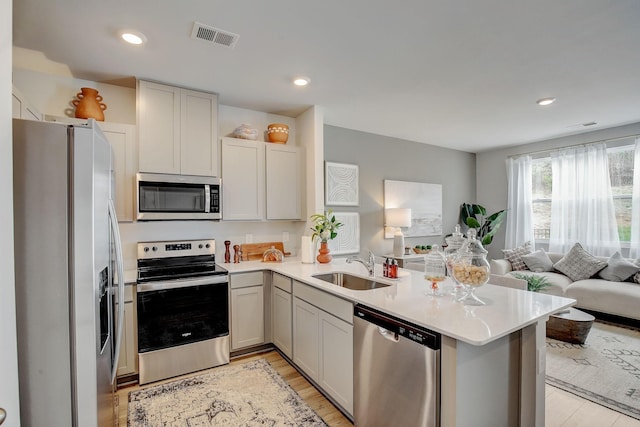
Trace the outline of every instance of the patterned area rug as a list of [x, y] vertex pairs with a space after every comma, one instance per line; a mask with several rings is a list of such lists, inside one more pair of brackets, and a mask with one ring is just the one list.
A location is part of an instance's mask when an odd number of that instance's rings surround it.
[[572, 344], [547, 338], [546, 382], [557, 387], [599, 404], [640, 420], [640, 331], [633, 329], [595, 321], [584, 345]]
[[206, 374], [134, 391], [129, 394], [128, 427], [184, 426], [189, 427], [218, 426], [327, 426], [323, 421], [264, 359], [260, 359], [240, 365], [219, 367]]

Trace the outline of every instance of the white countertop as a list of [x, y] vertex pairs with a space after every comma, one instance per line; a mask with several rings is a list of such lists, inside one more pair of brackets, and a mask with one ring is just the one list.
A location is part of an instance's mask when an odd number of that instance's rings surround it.
[[[399, 268], [401, 278], [393, 280], [382, 277], [382, 265], [376, 264], [375, 274], [377, 281], [391, 284], [391, 286], [372, 290], [360, 291], [350, 290], [310, 277], [315, 274], [343, 271], [363, 277], [367, 276], [366, 268], [360, 263], [347, 264], [344, 258], [334, 260], [328, 264], [302, 264], [299, 258], [286, 258], [283, 263], [264, 263], [260, 261], [244, 261], [239, 263], [219, 264], [232, 274], [242, 272], [261, 270], [272, 270], [356, 303], [360, 303], [422, 326], [442, 334], [473, 345], [482, 345], [521, 329], [546, 317], [555, 312], [573, 305], [577, 302], [572, 299], [508, 288], [487, 284], [476, 290], [476, 295], [487, 304], [483, 306], [467, 306], [455, 301], [452, 296], [431, 297], [427, 295], [428, 285], [421, 272]], [[448, 279], [440, 285], [444, 287], [453, 285]]]

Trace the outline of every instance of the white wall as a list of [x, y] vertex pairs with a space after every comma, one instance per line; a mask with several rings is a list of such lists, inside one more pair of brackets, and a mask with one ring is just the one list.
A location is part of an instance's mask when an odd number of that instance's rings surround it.
[[0, 205], [0, 240], [2, 244], [2, 255], [0, 261], [0, 364], [2, 371], [0, 385], [0, 408], [4, 408], [7, 413], [7, 418], [3, 426], [20, 427], [18, 388], [18, 375], [15, 312], [14, 238], [13, 232], [12, 135], [11, 75], [12, 67], [12, 0], [0, 0], [0, 183], [0, 198], [4, 201]]
[[[348, 212], [360, 212], [360, 247], [363, 257], [369, 249], [377, 255], [390, 254], [393, 248], [393, 239], [385, 239], [383, 230], [384, 212], [383, 181], [387, 179], [403, 181], [442, 184], [443, 228], [444, 235], [451, 233], [458, 222], [460, 206], [463, 202], [475, 202], [475, 154], [469, 153], [337, 127], [324, 125], [324, 160], [354, 164], [359, 165], [359, 207], [333, 207], [333, 211]], [[405, 238], [405, 246], [413, 247], [417, 244], [442, 244], [444, 236]]]
[[[488, 211], [492, 213], [498, 210], [507, 208], [507, 189], [508, 185], [505, 160], [510, 156], [558, 148], [640, 134], [640, 123], [628, 125], [590, 132], [542, 141], [534, 143], [480, 153], [476, 154], [477, 198], [478, 203], [486, 207]], [[496, 235], [493, 242], [489, 248], [489, 258], [503, 258], [500, 250], [504, 248], [505, 234], [506, 227], [504, 225]]]

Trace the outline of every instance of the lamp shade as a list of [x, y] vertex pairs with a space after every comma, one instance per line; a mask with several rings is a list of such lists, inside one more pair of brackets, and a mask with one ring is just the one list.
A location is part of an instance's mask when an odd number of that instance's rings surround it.
[[392, 227], [409, 227], [412, 225], [411, 220], [411, 209], [407, 208], [390, 208], [385, 210], [385, 226]]

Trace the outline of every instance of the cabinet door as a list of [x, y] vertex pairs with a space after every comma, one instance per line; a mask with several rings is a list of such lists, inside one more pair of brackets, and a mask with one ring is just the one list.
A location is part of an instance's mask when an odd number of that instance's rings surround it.
[[199, 92], [185, 89], [181, 89], [181, 142], [180, 169], [182, 174], [210, 176], [218, 176], [218, 139], [217, 134], [218, 124], [217, 115], [218, 111], [217, 102], [217, 95], [209, 93]]
[[134, 308], [132, 302], [126, 302], [124, 306], [124, 322], [121, 345], [119, 354], [117, 376], [136, 374], [136, 365], [137, 355], [134, 331]]
[[139, 134], [139, 168], [141, 172], [169, 173], [180, 174], [180, 88], [144, 81], [138, 81], [137, 100], [137, 107]]
[[231, 311], [232, 315], [231, 332], [231, 350], [234, 350], [250, 346], [264, 343], [264, 298], [262, 286], [249, 287], [231, 290]]
[[119, 222], [132, 222], [134, 219], [134, 197], [135, 177], [137, 170], [136, 139], [136, 129], [134, 125], [121, 124], [106, 122], [101, 122], [99, 125], [111, 145], [113, 152], [113, 158], [115, 177], [115, 201], [117, 217]]
[[319, 376], [319, 339], [318, 334], [319, 330], [318, 326], [319, 314], [319, 310], [315, 307], [298, 298], [294, 297], [293, 302], [293, 361], [307, 374], [314, 380], [317, 381]]
[[222, 170], [223, 220], [259, 220], [264, 218], [264, 142], [223, 138], [222, 143]]
[[319, 335], [320, 343], [319, 376], [318, 381], [319, 385], [337, 401], [349, 414], [353, 414], [353, 326], [321, 310], [319, 316]]
[[291, 294], [273, 285], [272, 290], [272, 307], [273, 337], [273, 342], [287, 357], [292, 358], [292, 299]]
[[266, 199], [267, 219], [300, 219], [302, 202], [301, 191], [302, 187], [301, 183], [302, 173], [302, 148], [287, 146], [276, 144], [266, 144]]

